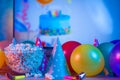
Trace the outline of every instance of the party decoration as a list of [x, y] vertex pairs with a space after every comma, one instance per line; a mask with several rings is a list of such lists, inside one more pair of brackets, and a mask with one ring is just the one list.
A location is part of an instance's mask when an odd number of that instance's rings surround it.
[[42, 42], [38, 36], [36, 39], [36, 41], [35, 45], [41, 48], [42, 48]]
[[53, 17], [57, 17], [61, 15], [61, 10], [50, 10], [52, 11], [48, 11], [49, 16]]
[[1, 69], [4, 64], [5, 62], [5, 56], [4, 52], [0, 49], [0, 67]]
[[[98, 48], [102, 53], [104, 57], [105, 63], [105, 70], [104, 71], [107, 72], [106, 70], [108, 70], [109, 74], [113, 74], [112, 73], [109, 63], [109, 60], [110, 54], [114, 46], [114, 44], [106, 42], [101, 44], [98, 46]], [[107, 73], [104, 74], [109, 75]]]
[[43, 5], [45, 5], [50, 3], [54, 0], [38, 0], [36, 1]]
[[45, 53], [44, 56], [42, 60], [42, 62], [39, 68], [39, 70], [42, 72], [43, 76], [46, 72], [48, 61], [49, 60], [46, 55]]
[[21, 75], [13, 76], [9, 73], [5, 73], [5, 75], [7, 79], [8, 80], [21, 80], [25, 78], [25, 75]]
[[64, 76], [64, 79], [67, 80], [83, 80], [85, 78], [86, 74], [83, 72], [78, 75], [76, 76]]
[[53, 48], [51, 57], [49, 59], [46, 70], [48, 74], [52, 76], [51, 74], [52, 74], [53, 62], [53, 58], [56, 52], [57, 42], [57, 40], [55, 40]]
[[99, 44], [98, 38], [97, 40], [95, 37], [94, 42], [94, 44], [93, 45], [97, 47]]
[[82, 72], [76, 77], [80, 78], [80, 80], [82, 80], [86, 77], [86, 73]]
[[30, 30], [30, 26], [31, 26], [29, 22], [27, 22], [27, 11], [29, 7], [29, 6], [28, 2], [24, 0], [26, 2], [23, 2], [23, 8], [22, 13], [23, 13], [22, 17], [23, 23], [27, 26], [28, 30]]
[[116, 75], [120, 77], [120, 43], [117, 43], [112, 50], [110, 56], [110, 62], [109, 60], [110, 66], [112, 70]]
[[[48, 60], [47, 56], [45, 55], [47, 54], [44, 54], [41, 65], [40, 65], [39, 69], [42, 73], [44, 75], [46, 71]], [[35, 45], [41, 48], [42, 49], [43, 49], [42, 42], [40, 39], [40, 37], [39, 39], [37, 36]]]
[[78, 42], [74, 41], [69, 41], [65, 43], [62, 45], [63, 52], [64, 50], [64, 55], [65, 55], [68, 67], [72, 75], [77, 75], [77, 74], [72, 68], [70, 63], [70, 59], [72, 52], [77, 46], [82, 45]]
[[104, 66], [104, 59], [102, 54], [99, 49], [91, 45], [87, 44], [82, 44], [84, 45], [81, 45], [75, 48], [72, 53], [70, 60], [72, 67], [77, 74], [78, 72], [78, 74], [82, 72], [85, 72], [87, 77], [94, 76], [101, 72], [103, 70]]
[[46, 42], [42, 41], [42, 46], [45, 47], [46, 47]]
[[[26, 29], [27, 28], [28, 31], [30, 30], [31, 26], [30, 23], [28, 22], [28, 18], [27, 18], [27, 11], [29, 7], [29, 3], [28, 3], [28, 0], [23, 0], [23, 9], [22, 9], [22, 14], [16, 14], [16, 19], [19, 19], [22, 20], [22, 23], [19, 23], [20, 25], [22, 25], [23, 28]], [[19, 20], [14, 20], [17, 21], [16, 23], [18, 23]], [[19, 29], [22, 29], [19, 27]], [[14, 26], [17, 27], [17, 26]], [[25, 27], [27, 27], [25, 28]], [[17, 24], [16, 25], [17, 25]], [[25, 25], [25, 26], [24, 26]]]
[[14, 80], [20, 80], [25, 78], [25, 75], [17, 75], [19, 76], [14, 76]]
[[22, 23], [22, 22], [17, 19], [15, 19], [15, 30], [20, 32], [24, 32], [28, 30], [27, 29], [26, 25]]
[[50, 68], [49, 72], [51, 72], [51, 75], [56, 78], [60, 77], [64, 77], [65, 75], [69, 75], [69, 70], [68, 70], [66, 61], [61, 45], [59, 39], [57, 38], [56, 50], [55, 48], [54, 52], [55, 50], [55, 54], [53, 54], [53, 62], [51, 67]]
[[64, 80], [76, 80], [76, 77], [70, 76], [64, 76]]
[[115, 40], [111, 41], [111, 43], [116, 44], [120, 42], [120, 40]]

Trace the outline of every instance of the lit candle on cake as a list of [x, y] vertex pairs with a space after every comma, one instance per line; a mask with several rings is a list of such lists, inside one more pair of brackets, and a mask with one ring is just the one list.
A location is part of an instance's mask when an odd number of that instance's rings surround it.
[[61, 15], [61, 11], [59, 10], [50, 10], [52, 11], [48, 11], [48, 14], [53, 17], [57, 17]]

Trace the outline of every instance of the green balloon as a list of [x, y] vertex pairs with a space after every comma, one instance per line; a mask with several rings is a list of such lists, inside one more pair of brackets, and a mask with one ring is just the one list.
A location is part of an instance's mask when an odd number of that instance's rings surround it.
[[102, 53], [104, 57], [105, 63], [105, 67], [108, 71], [110, 74], [112, 72], [110, 66], [109, 62], [110, 54], [114, 46], [114, 44], [113, 43], [105, 42], [106, 43], [101, 43], [98, 47], [98, 48]]

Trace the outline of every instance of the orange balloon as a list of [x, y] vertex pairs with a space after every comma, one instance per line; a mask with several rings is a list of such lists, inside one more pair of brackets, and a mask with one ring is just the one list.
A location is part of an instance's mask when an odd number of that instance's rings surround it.
[[53, 0], [37, 0], [38, 2], [44, 5], [51, 3]]
[[1, 69], [4, 64], [5, 62], [5, 55], [3, 51], [1, 49], [0, 52], [0, 67]]

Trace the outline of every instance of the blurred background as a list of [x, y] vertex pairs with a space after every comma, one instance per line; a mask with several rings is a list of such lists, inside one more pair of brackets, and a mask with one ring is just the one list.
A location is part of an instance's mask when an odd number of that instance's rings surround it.
[[[71, 29], [71, 33], [67, 35], [59, 36], [62, 43], [67, 42], [65, 41], [74, 40], [83, 43], [93, 43], [94, 38], [97, 38], [100, 42], [104, 42], [109, 41], [116, 39], [119, 39], [120, 37], [119, 33], [120, 33], [119, 29], [120, 23], [119, 24], [120, 19], [119, 15], [120, 11], [119, 6], [120, 1], [118, 0], [91, 0], [71, 0], [71, 3], [70, 3], [66, 0], [53, 0], [52, 3], [49, 4], [44, 6], [44, 7], [39, 3], [35, 0], [28, 0], [29, 7], [27, 11], [28, 14], [27, 15], [29, 23], [30, 21], [31, 27], [30, 29], [37, 30], [35, 29], [39, 29], [40, 21], [39, 18], [41, 14], [43, 14], [47, 13], [47, 11], [52, 9], [53, 8], [60, 9], [64, 15], [65, 13], [71, 17], [70, 21]], [[22, 1], [24, 0], [16, 0], [15, 10], [16, 13], [21, 12], [22, 8]], [[43, 40], [47, 40], [49, 43], [55, 37], [53, 36], [41, 36], [42, 41]]]
[[[26, 25], [21, 23], [23, 22], [22, 19], [18, 16], [23, 14], [23, 9], [27, 9], [25, 11], [27, 19], [27, 22], [29, 22], [29, 28], [27, 27], [30, 31], [35, 32], [34, 34], [30, 34], [29, 33], [29, 38], [34, 41], [38, 33], [39, 35], [39, 31], [40, 19], [39, 20], [40, 15], [45, 14], [50, 10], [54, 8], [56, 9], [60, 9], [64, 15], [65, 14], [66, 14], [70, 16], [71, 33], [67, 35], [65, 35], [59, 36], [60, 40], [62, 44], [67, 41], [72, 40], [77, 41], [81, 43], [88, 43], [92, 44], [95, 38], [99, 40], [99, 42], [106, 42], [111, 41], [115, 39], [120, 39], [120, 7], [120, 1], [118, 0], [71, 0], [71, 2], [70, 2], [67, 0], [53, 0], [50, 4], [44, 5], [44, 6], [37, 2], [37, 0], [15, 0], [15, 6], [14, 4], [15, 10], [15, 19], [19, 20], [22, 26], [26, 26]], [[11, 40], [13, 30], [12, 32], [13, 25], [12, 27], [13, 15], [13, 0], [0, 0], [0, 10], [2, 11], [0, 14], [0, 19], [1, 17], [0, 24], [0, 41], [7, 39]], [[56, 36], [49, 36], [41, 35], [40, 38], [44, 41], [51, 43], [52, 41]], [[19, 31], [21, 31], [20, 34], [25, 35], [28, 33], [20, 29]], [[26, 7], [23, 3], [28, 3], [26, 4], [30, 7]], [[28, 37], [24, 37], [24, 38], [27, 38], [22, 40], [26, 40]], [[21, 33], [21, 32], [25, 32], [26, 33]], [[21, 26], [20, 25], [16, 25], [19, 26]]]
[[13, 0], [0, 0], [0, 41], [7, 40], [12, 40], [13, 34], [12, 35], [13, 31]]

